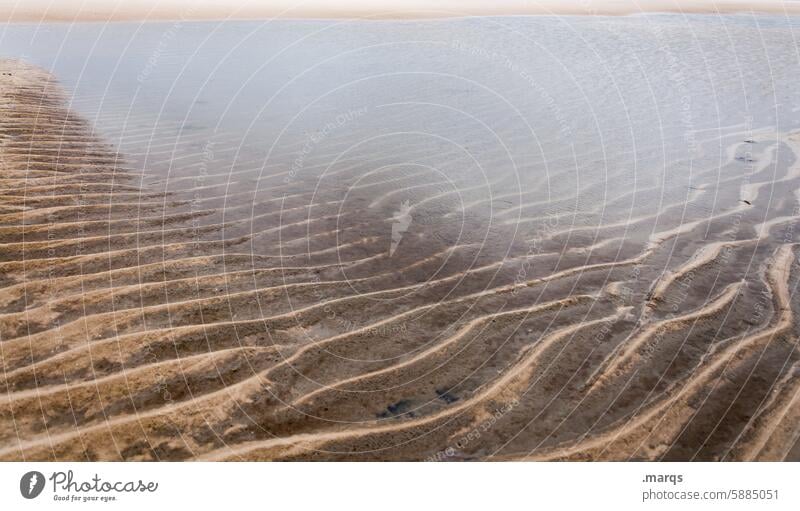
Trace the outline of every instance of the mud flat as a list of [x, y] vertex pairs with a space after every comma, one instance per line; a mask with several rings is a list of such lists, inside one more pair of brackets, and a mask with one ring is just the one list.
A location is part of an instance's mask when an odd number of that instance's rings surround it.
[[[206, 157], [195, 133], [173, 144], [147, 131], [120, 140], [95, 125], [123, 125], [129, 117], [86, 116], [55, 77], [30, 63], [3, 59], [0, 68], [0, 457], [5, 460], [800, 460], [800, 352], [798, 348], [798, 188], [800, 181], [800, 136], [789, 121], [753, 127], [732, 123], [693, 131], [696, 156], [690, 168], [668, 150], [685, 142], [680, 132], [636, 139], [643, 156], [626, 166], [623, 152], [586, 143], [579, 154], [555, 138], [543, 139], [544, 163], [527, 153], [510, 165], [503, 155], [530, 149], [530, 138], [470, 90], [471, 110], [483, 124], [437, 105], [425, 120], [426, 130], [460, 128], [474, 150], [467, 155], [421, 140], [407, 124], [421, 117], [395, 100], [345, 118], [314, 144], [279, 144], [276, 155], [256, 165], [222, 161], [226, 152], [244, 153], [238, 135], [214, 146], [215, 158]], [[797, 69], [772, 61], [774, 82]], [[494, 147], [486, 147], [486, 122], [503, 137]], [[447, 82], [439, 100], [461, 93]], [[758, 37], [780, 43], [766, 28]], [[755, 52], [740, 57], [757, 66]]]

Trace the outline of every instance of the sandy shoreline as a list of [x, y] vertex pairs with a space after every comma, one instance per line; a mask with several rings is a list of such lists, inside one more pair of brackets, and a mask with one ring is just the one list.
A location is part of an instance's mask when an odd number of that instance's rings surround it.
[[544, 15], [628, 15], [644, 13], [723, 14], [746, 13], [761, 13], [795, 15], [800, 14], [800, 2], [773, 0], [760, 1], [740, 0], [656, 0], [645, 3], [633, 0], [578, 1], [546, 0], [534, 2], [512, 1], [499, 5], [477, 1], [459, 2], [451, 0], [436, 2], [415, 1], [398, 3], [353, 1], [332, 6], [323, 2], [297, 2], [289, 0], [266, 2], [240, 1], [236, 2], [172, 0], [163, 1], [151, 0], [136, 3], [93, 0], [78, 3], [48, 0], [28, 0], [24, 2], [1, 0], [0, 5], [0, 19], [6, 22], [44, 22], [192, 20], [253, 19], [322, 19], [345, 18], [382, 19], [418, 19], [475, 16]]
[[[502, 257], [460, 239], [454, 246], [416, 233], [433, 227], [408, 224], [399, 253], [387, 253], [392, 232], [380, 207], [342, 211], [333, 194], [309, 210], [308, 189], [298, 185], [294, 199], [264, 200], [240, 219], [236, 207], [186, 209], [193, 184], [168, 195], [141, 185], [121, 154], [92, 133], [92, 125], [68, 109], [57, 79], [41, 69], [16, 61], [0, 61], [0, 103], [0, 460], [398, 460], [545, 459], [549, 460], [702, 459], [767, 460], [797, 459], [799, 354], [796, 344], [797, 235], [783, 229], [794, 221], [791, 202], [765, 214], [760, 199], [776, 181], [787, 194], [800, 177], [797, 165], [773, 161], [778, 143], [800, 155], [799, 136], [727, 134], [727, 178], [651, 213], [641, 212], [619, 225], [609, 218], [586, 239], [586, 226], [565, 225], [548, 233], [540, 254], [523, 247]], [[667, 212], [713, 192], [725, 206], [720, 212], [691, 221]], [[396, 191], [399, 177], [379, 175], [350, 192], [380, 202]], [[739, 200], [744, 154], [757, 163], [748, 184], [748, 205]], [[280, 190], [282, 168], [258, 177]], [[258, 237], [281, 256], [255, 249]], [[534, 202], [518, 206], [528, 216], [537, 216]], [[407, 187], [420, 187], [420, 177], [410, 176]]]

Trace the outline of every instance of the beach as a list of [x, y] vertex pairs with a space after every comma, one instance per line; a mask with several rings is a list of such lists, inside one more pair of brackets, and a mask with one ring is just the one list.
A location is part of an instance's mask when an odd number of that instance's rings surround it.
[[21, 22], [52, 22], [166, 20], [212, 20], [358, 18], [381, 20], [440, 18], [472, 16], [551, 15], [627, 15], [649, 13], [712, 14], [761, 13], [792, 15], [800, 14], [800, 4], [792, 0], [713, 0], [552, 0], [488, 2], [477, 0], [417, 0], [397, 2], [354, 0], [333, 3], [321, 1], [299, 2], [295, 0], [273, 0], [266, 2], [255, 0], [239, 0], [235, 2], [216, 0], [141, 0], [134, 2], [115, 0], [86, 0], [80, 1], [28, 0], [24, 2], [1, 0], [0, 13], [6, 21]]
[[522, 16], [372, 22], [309, 20], [13, 25], [4, 27], [0, 79], [0, 460], [402, 460], [455, 461], [486, 460], [800, 460], [800, 351], [798, 347], [800, 116], [795, 17], [778, 15], [575, 17]]

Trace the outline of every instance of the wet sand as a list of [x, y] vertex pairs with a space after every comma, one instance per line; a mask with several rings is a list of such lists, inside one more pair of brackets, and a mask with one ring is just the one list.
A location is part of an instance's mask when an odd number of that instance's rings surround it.
[[[406, 164], [392, 163], [382, 145], [366, 156], [341, 132], [344, 149], [301, 162], [302, 172], [292, 170], [298, 148], [285, 148], [291, 159], [252, 168], [176, 167], [155, 179], [128, 154], [107, 140], [87, 118], [69, 108], [67, 91], [46, 71], [21, 61], [4, 60], [0, 65], [0, 455], [2, 460], [800, 460], [800, 352], [798, 348], [798, 202], [800, 134], [734, 126], [697, 134], [697, 150], [720, 158], [688, 172], [648, 176], [614, 165], [602, 172], [550, 165], [546, 176], [494, 172], [504, 161], [492, 159], [484, 182], [463, 171], [473, 160], [441, 151], [412, 158], [414, 144], [391, 143]], [[175, 161], [175, 150], [167, 144], [166, 158]], [[163, 152], [152, 140], [147, 154]]]

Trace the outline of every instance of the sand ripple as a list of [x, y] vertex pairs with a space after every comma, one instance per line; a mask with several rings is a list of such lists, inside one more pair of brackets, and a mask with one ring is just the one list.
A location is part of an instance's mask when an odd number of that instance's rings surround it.
[[[800, 182], [796, 134], [746, 141], [736, 131], [700, 143], [727, 144], [727, 162], [695, 172], [682, 186], [648, 183], [637, 189], [606, 187], [623, 172], [581, 184], [580, 198], [567, 188], [542, 197], [535, 188], [510, 192], [502, 175], [481, 184], [432, 177], [418, 167], [399, 174], [382, 167], [363, 175], [356, 162], [329, 169], [330, 194], [285, 180], [286, 168], [259, 169], [273, 196], [264, 198], [214, 182], [192, 188], [191, 176], [175, 175], [167, 187], [145, 182], [120, 151], [93, 134], [92, 125], [66, 108], [64, 95], [52, 75], [18, 61], [0, 63], [0, 301], [0, 460], [259, 459], [763, 459], [800, 459], [800, 354], [797, 349], [796, 189]], [[739, 155], [751, 150], [757, 163], [746, 173]], [[247, 178], [245, 170], [224, 174], [227, 179]], [[460, 209], [441, 209], [458, 198]]]

